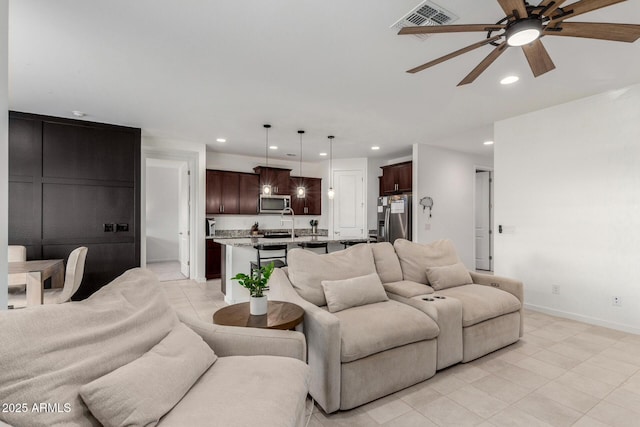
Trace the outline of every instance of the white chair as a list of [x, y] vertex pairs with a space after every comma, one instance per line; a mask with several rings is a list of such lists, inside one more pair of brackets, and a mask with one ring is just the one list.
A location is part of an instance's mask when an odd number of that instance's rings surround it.
[[[22, 262], [26, 261], [27, 250], [25, 246], [15, 245], [8, 245], [8, 262]], [[19, 284], [9, 284], [9, 293], [15, 293], [26, 292], [26, 284], [23, 283]]]
[[[82, 281], [88, 248], [84, 247], [79, 247], [72, 251], [67, 261], [64, 284], [62, 288], [48, 289], [43, 290], [43, 296], [44, 304], [58, 304], [68, 302], [78, 289]], [[26, 307], [26, 292], [18, 295], [9, 294], [9, 304], [16, 308]]]
[[8, 245], [8, 262], [21, 262], [26, 261], [27, 252], [25, 246], [15, 245]]

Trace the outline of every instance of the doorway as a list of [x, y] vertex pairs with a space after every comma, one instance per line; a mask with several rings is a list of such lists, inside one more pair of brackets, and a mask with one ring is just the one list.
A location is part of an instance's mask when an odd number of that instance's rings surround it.
[[188, 161], [157, 159], [147, 159], [145, 170], [146, 194], [146, 207], [145, 211], [146, 219], [146, 267], [155, 272], [160, 281], [181, 280], [190, 278], [190, 176]]
[[361, 238], [365, 236], [364, 223], [366, 212], [363, 198], [364, 191], [363, 187], [364, 183], [362, 170], [334, 170], [333, 175], [336, 190], [336, 194], [333, 205], [333, 226], [334, 236], [344, 238], [357, 237]]
[[493, 271], [493, 247], [492, 218], [493, 176], [493, 172], [489, 170], [476, 169], [475, 180], [475, 270], [489, 271]]

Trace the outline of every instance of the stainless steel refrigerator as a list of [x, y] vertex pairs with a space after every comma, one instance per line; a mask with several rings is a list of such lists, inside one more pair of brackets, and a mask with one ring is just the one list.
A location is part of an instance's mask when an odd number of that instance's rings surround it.
[[378, 198], [377, 214], [378, 218], [378, 242], [388, 241], [392, 243], [399, 238], [403, 238], [408, 240], [412, 240], [412, 198], [411, 194], [400, 194], [402, 195], [384, 196]]

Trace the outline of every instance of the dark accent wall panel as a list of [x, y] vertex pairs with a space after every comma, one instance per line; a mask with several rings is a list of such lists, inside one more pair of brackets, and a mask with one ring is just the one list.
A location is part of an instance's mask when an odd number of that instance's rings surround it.
[[[140, 265], [140, 163], [141, 129], [16, 112], [9, 112], [9, 243], [23, 245], [28, 248], [28, 259], [68, 258], [71, 251], [81, 245], [89, 248], [82, 285], [74, 299], [85, 298], [126, 270]], [[105, 232], [103, 224], [126, 224], [128, 229], [115, 232]]]

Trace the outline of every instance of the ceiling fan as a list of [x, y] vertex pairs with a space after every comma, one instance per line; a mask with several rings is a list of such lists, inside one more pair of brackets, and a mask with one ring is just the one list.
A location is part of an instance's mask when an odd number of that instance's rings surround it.
[[398, 34], [405, 35], [463, 32], [487, 32], [486, 39], [409, 70], [408, 73], [416, 73], [423, 70], [488, 44], [495, 46], [494, 50], [457, 85], [461, 86], [471, 83], [493, 63], [507, 48], [521, 46], [534, 75], [536, 77], [556, 68], [540, 39], [544, 36], [568, 36], [634, 43], [640, 36], [640, 25], [628, 24], [582, 22], [565, 22], [565, 20], [588, 12], [616, 4], [627, 0], [581, 0], [563, 7], [566, 0], [542, 0], [538, 6], [532, 6], [524, 0], [497, 0], [506, 16], [495, 24], [450, 25], [406, 27], [401, 29]]

